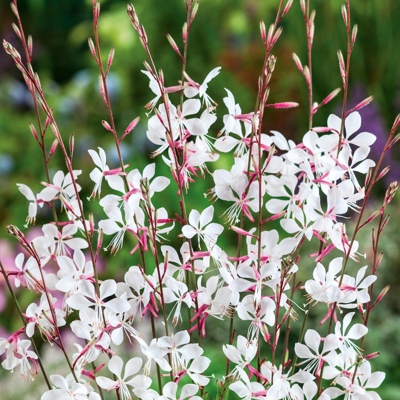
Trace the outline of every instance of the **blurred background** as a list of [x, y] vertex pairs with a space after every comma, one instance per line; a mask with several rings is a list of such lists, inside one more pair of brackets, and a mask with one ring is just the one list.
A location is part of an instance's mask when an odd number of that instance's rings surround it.
[[[101, 146], [107, 151], [110, 168], [117, 167], [117, 159], [112, 147], [112, 137], [101, 125], [101, 119], [107, 119], [107, 113], [98, 91], [98, 71], [87, 45], [87, 38], [92, 35], [92, 0], [19, 0], [19, 9], [26, 33], [33, 36], [33, 64], [41, 79], [48, 101], [53, 108], [65, 140], [74, 132], [76, 143], [75, 168], [90, 171], [94, 166], [86, 150]], [[226, 111], [222, 101], [227, 87], [232, 91], [243, 112], [250, 112], [254, 108], [258, 77], [263, 61], [264, 51], [259, 32], [259, 20], [263, 19], [268, 27], [275, 17], [278, 1], [240, 0], [201, 0], [198, 14], [191, 30], [187, 71], [196, 82], [202, 82], [209, 71], [217, 66], [222, 66], [221, 74], [210, 84], [209, 93], [220, 105], [218, 112], [222, 116]], [[400, 108], [400, 2], [393, 0], [352, 1], [352, 22], [358, 24], [359, 32], [351, 63], [349, 108], [370, 95], [376, 96], [374, 102], [362, 110], [363, 130], [374, 133], [378, 138], [372, 149], [374, 160], [379, 157], [392, 123]], [[5, 226], [12, 223], [22, 228], [27, 214], [27, 200], [19, 193], [16, 183], [25, 183], [38, 193], [45, 177], [38, 147], [30, 133], [28, 124], [35, 121], [31, 97], [11, 58], [1, 49], [0, 61], [0, 256], [5, 266], [11, 266], [18, 250], [14, 242], [7, 238]], [[127, 16], [125, 0], [101, 0], [100, 37], [104, 60], [113, 45], [117, 48], [108, 81], [117, 127], [121, 133], [133, 118], [141, 116], [143, 120], [123, 144], [124, 160], [140, 169], [149, 163], [149, 155], [153, 149], [146, 137], [145, 111], [143, 106], [154, 97], [148, 86], [148, 78], [141, 73], [145, 54]], [[386, 371], [387, 377], [379, 392], [383, 399], [397, 398], [400, 390], [400, 306], [397, 291], [400, 286], [400, 238], [397, 221], [400, 217], [398, 197], [391, 207], [392, 220], [381, 246], [385, 254], [377, 291], [390, 283], [392, 288], [374, 316], [374, 329], [367, 338], [366, 353], [379, 350], [382, 354], [373, 363], [374, 370]], [[266, 114], [263, 131], [278, 130], [289, 138], [300, 140], [308, 128], [308, 106], [306, 86], [291, 57], [294, 51], [306, 65], [305, 28], [299, 2], [295, 0], [292, 8], [283, 21], [283, 32], [274, 51], [278, 61], [271, 83], [270, 102], [293, 101], [301, 103], [298, 109], [271, 111]], [[314, 100], [319, 102], [330, 92], [341, 85], [337, 56], [337, 49], [347, 52], [345, 30], [340, 11], [342, 0], [311, 1], [311, 8], [317, 8], [313, 61]], [[169, 45], [165, 36], [168, 32], [180, 46], [182, 25], [186, 17], [183, 0], [136, 0], [134, 4], [141, 22], [145, 26], [156, 66], [163, 69], [167, 86], [176, 85], [181, 75], [180, 61]], [[8, 302], [5, 287], [0, 287], [0, 336], [20, 326], [12, 303]], [[20, 45], [11, 27], [14, 17], [6, 0], [0, 0], [0, 37], [10, 42], [22, 53]], [[392, 168], [370, 204], [373, 210], [379, 207], [379, 197], [388, 184], [400, 176], [399, 151], [395, 149], [388, 155], [387, 162]], [[325, 125], [329, 113], [340, 113], [342, 99], [340, 95], [318, 112], [313, 125]], [[78, 181], [88, 197], [93, 187], [87, 174], [82, 174]], [[50, 166], [53, 173], [64, 164], [57, 153]], [[117, 271], [119, 266], [115, 260], [109, 260], [107, 271]], [[190, 191], [188, 201], [198, 205], [198, 193]], [[199, 184], [201, 194], [213, 185], [209, 181]], [[212, 168], [221, 168], [226, 160], [222, 157]], [[0, 370], [1, 385], [10, 377]], [[216, 339], [223, 329], [217, 325], [213, 329]], [[167, 176], [168, 170], [160, 164], [158, 168]], [[47, 215], [38, 215], [38, 222], [46, 220]], [[367, 234], [362, 242], [368, 244], [370, 240]], [[176, 196], [172, 187], [169, 195]], [[222, 127], [215, 126], [215, 134]]]

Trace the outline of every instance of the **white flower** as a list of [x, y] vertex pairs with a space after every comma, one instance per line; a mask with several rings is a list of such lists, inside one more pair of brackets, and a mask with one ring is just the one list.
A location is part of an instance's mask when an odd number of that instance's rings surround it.
[[184, 95], [189, 98], [195, 97], [197, 95], [203, 99], [203, 103], [205, 103], [208, 110], [211, 110], [215, 108], [214, 105], [215, 103], [206, 92], [208, 88], [208, 83], [215, 77], [220, 73], [221, 67], [216, 67], [208, 73], [208, 74], [201, 85], [192, 80], [185, 72], [185, 77], [187, 81], [187, 85], [184, 91]]
[[[70, 203], [73, 198], [76, 197], [75, 189], [73, 183], [82, 172], [81, 170], [73, 170], [73, 179], [70, 173], [65, 174], [61, 171], [57, 171], [53, 178], [53, 184], [42, 182], [46, 187], [38, 194], [38, 197], [45, 202], [49, 202], [53, 200], [57, 197], [63, 202]], [[75, 183], [77, 191], [80, 191], [81, 187]]]
[[61, 233], [58, 229], [56, 225], [52, 224], [47, 224], [43, 225], [42, 230], [46, 237], [51, 238], [55, 242], [56, 248], [55, 253], [57, 256], [69, 254], [68, 248], [74, 250], [79, 249], [83, 249], [88, 247], [88, 243], [82, 238], [76, 238], [72, 237], [78, 232], [78, 226], [74, 223], [68, 223], [62, 227]]
[[90, 391], [90, 387], [85, 381], [81, 380], [77, 383], [71, 373], [65, 378], [60, 375], [51, 375], [50, 379], [55, 388], [51, 390], [47, 391], [42, 395], [41, 400], [84, 400], [88, 399], [89, 392], [91, 396], [90, 399], [93, 400], [100, 400], [100, 396], [95, 393]]
[[339, 320], [335, 326], [335, 334], [337, 338], [340, 351], [344, 353], [350, 357], [353, 357], [354, 351], [358, 354], [362, 354], [362, 350], [356, 345], [351, 340], [357, 340], [366, 335], [368, 331], [367, 327], [359, 323], [355, 324], [348, 329], [351, 323], [353, 317], [355, 313], [351, 312], [346, 315], [343, 320], [343, 328], [342, 324]]
[[330, 262], [328, 271], [325, 270], [324, 266], [320, 263], [317, 264], [313, 272], [313, 280], [308, 280], [305, 284], [305, 289], [308, 294], [309, 301], [322, 302], [329, 304], [340, 301], [344, 296], [340, 289], [338, 288], [337, 275], [342, 270], [342, 263], [343, 259], [338, 257]]
[[36, 219], [37, 209], [38, 205], [42, 206], [43, 204], [38, 195], [35, 196], [33, 192], [27, 185], [23, 184], [17, 184], [19, 191], [29, 200], [28, 215], [26, 218], [26, 223], [25, 227], [28, 227], [29, 224], [34, 224]]
[[151, 384], [151, 379], [143, 375], [137, 375], [133, 377], [140, 369], [142, 364], [141, 358], [137, 357], [130, 359], [125, 365], [125, 370], [123, 376], [122, 374], [123, 362], [121, 358], [117, 356], [113, 356], [108, 363], [108, 368], [118, 379], [114, 381], [106, 377], [101, 376], [96, 378], [96, 382], [100, 387], [109, 391], [114, 389], [118, 389], [122, 400], [131, 400], [132, 398], [128, 386], [129, 384], [133, 389], [138, 388], [143, 388], [147, 389]]
[[206, 245], [207, 249], [211, 249], [215, 244], [219, 235], [223, 232], [223, 226], [219, 224], [215, 223], [211, 223], [213, 218], [214, 210], [214, 206], [209, 206], [201, 214], [196, 210], [192, 210], [189, 215], [189, 225], [184, 225], [182, 228], [182, 232], [185, 237], [189, 239], [193, 238], [197, 234], [199, 238], [199, 248], [200, 246], [200, 237]]
[[304, 338], [306, 345], [299, 343], [295, 343], [295, 352], [298, 357], [306, 360], [299, 363], [298, 366], [307, 363], [305, 367], [305, 371], [309, 371], [314, 374], [319, 375], [324, 363], [328, 363], [332, 367], [336, 366], [337, 353], [334, 351], [338, 346], [338, 342], [337, 337], [333, 334], [328, 335], [323, 341], [323, 347], [321, 351], [319, 349], [322, 340], [319, 334], [315, 330], [309, 329], [306, 333]]
[[[178, 384], [174, 382], [169, 382], [164, 385], [162, 393], [164, 394], [157, 399], [159, 400], [177, 400], [177, 396], [176, 398], [178, 388]], [[187, 398], [194, 400], [201, 400], [201, 397], [197, 396], [194, 396], [199, 390], [198, 386], [193, 384], [187, 384], [182, 387], [181, 392], [181, 396], [180, 394], [179, 400], [183, 400]]]

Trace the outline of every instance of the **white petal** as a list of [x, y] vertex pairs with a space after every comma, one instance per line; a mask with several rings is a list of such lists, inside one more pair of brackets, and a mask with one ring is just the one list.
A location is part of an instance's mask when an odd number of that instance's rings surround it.
[[138, 357], [136, 357], [131, 359], [126, 363], [125, 368], [125, 370], [124, 379], [129, 376], [136, 374], [140, 369], [142, 365], [142, 359]]
[[361, 117], [358, 111], [351, 113], [345, 120], [346, 135], [348, 139], [353, 133], [354, 133], [360, 129], [361, 125]]
[[161, 192], [169, 185], [170, 181], [168, 178], [160, 176], [159, 176], [155, 178], [150, 185], [150, 190], [156, 192]]
[[102, 300], [105, 299], [105, 298], [115, 294], [116, 288], [117, 286], [115, 280], [111, 279], [108, 279], [101, 284], [100, 289], [100, 297]]
[[121, 375], [123, 364], [123, 363], [122, 359], [118, 356], [114, 356], [109, 360], [108, 365], [108, 369], [120, 379], [122, 374]]
[[182, 232], [185, 237], [189, 239], [193, 238], [197, 233], [197, 231], [190, 225], [186, 225], [182, 227]]
[[96, 383], [102, 388], [107, 390], [111, 390], [115, 385], [115, 381], [113, 381], [110, 379], [106, 377], [97, 377], [96, 379]]
[[208, 207], [201, 213], [199, 223], [200, 227], [203, 227], [211, 222], [213, 218], [214, 212], [214, 208], [212, 205]]
[[356, 324], [352, 326], [346, 336], [347, 336], [347, 338], [356, 340], [361, 338], [362, 337], [367, 334], [368, 330], [369, 329], [365, 326], [361, 324]]

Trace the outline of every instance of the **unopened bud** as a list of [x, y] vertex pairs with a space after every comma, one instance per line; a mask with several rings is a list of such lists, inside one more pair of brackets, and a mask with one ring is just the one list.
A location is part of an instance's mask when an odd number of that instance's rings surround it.
[[373, 307], [381, 301], [387, 293], [390, 288], [390, 285], [387, 285], [380, 293], [374, 303], [372, 307]]
[[365, 182], [365, 186], [368, 186], [371, 180], [372, 176], [372, 170], [373, 169], [369, 168], [366, 175]]
[[315, 29], [314, 19], [315, 21], [316, 10], [314, 9], [311, 13], [310, 18], [308, 23], [309, 25], [309, 32], [310, 44], [314, 43], [313, 42]]
[[392, 140], [389, 144], [387, 148], [388, 151], [394, 144], [396, 144], [400, 139], [400, 134], [397, 134]]
[[334, 129], [327, 127], [314, 127], [310, 130], [317, 132], [318, 133], [323, 133], [332, 131]]
[[140, 120], [140, 117], [138, 117], [134, 119], [128, 126], [125, 131], [125, 134], [127, 134], [131, 132], [136, 126]]
[[347, 10], [345, 5], [342, 5], [341, 9], [342, 17], [343, 17], [344, 23], [347, 29], [348, 23], [348, 17]]
[[28, 52], [30, 59], [32, 58], [33, 50], [33, 40], [31, 35], [28, 35], [27, 43], [28, 51]]
[[275, 45], [275, 44], [279, 38], [283, 30], [283, 28], [284, 27], [280, 26], [275, 33], [272, 39], [272, 43], [271, 44], [272, 46]]
[[147, 34], [143, 25], [140, 26], [140, 31], [141, 41], [144, 48], [147, 48], [148, 40]]
[[93, 18], [95, 26], [97, 27], [100, 14], [100, 2], [98, 1], [94, 2], [93, 1], [94, 6], [93, 11]]
[[92, 234], [93, 236], [95, 226], [94, 225], [94, 217], [92, 212], [90, 212], [89, 215], [89, 230], [90, 234]]
[[176, 43], [170, 34], [165, 35], [167, 36], [168, 41], [172, 47], [175, 52], [182, 58], [182, 56], [178, 47]]
[[303, 72], [303, 67], [299, 58], [294, 52], [292, 55], [292, 57], [296, 65], [300, 72]]
[[21, 33], [18, 27], [15, 23], [12, 23], [12, 27], [17, 36], [21, 41], [22, 38]]
[[50, 124], [52, 119], [51, 120], [50, 116], [47, 116], [45, 122], [45, 129], [47, 129]]
[[358, 31], [358, 26], [356, 23], [353, 27], [351, 38], [351, 45], [353, 48], [356, 40], [356, 39]]
[[384, 168], [379, 174], [375, 182], [376, 182], [384, 177], [390, 170], [390, 166], [388, 166]]
[[307, 85], [310, 85], [311, 83], [311, 78], [308, 66], [304, 66], [303, 70], [303, 74], [305, 78]]
[[98, 235], [97, 246], [97, 250], [100, 251], [102, 247], [103, 237], [103, 231], [100, 227], [100, 229], [98, 229]]
[[391, 133], [396, 131], [398, 128], [400, 124], [400, 114], [398, 114], [392, 126]]
[[164, 87], [164, 77], [163, 70], [161, 69], [159, 69], [159, 82], [162, 87]]
[[228, 228], [230, 229], [239, 234], [239, 235], [252, 237], [256, 239], [258, 239], [258, 237], [248, 232], [243, 229], [233, 225], [232, 225]]
[[187, 23], [185, 22], [183, 25], [182, 31], [182, 35], [183, 43], [186, 43], [187, 39], [188, 31]]
[[101, 121], [103, 122], [101, 122], [104, 128], [109, 131], [112, 132], [113, 132], [113, 130], [109, 123], [107, 121], [103, 120]]
[[[55, 139], [52, 144], [51, 148], [50, 148], [48, 160], [52, 157], [56, 150], [59, 142], [57, 141], [59, 140]], [[52, 125], [53, 127], [53, 124]]]
[[382, 261], [384, 256], [384, 252], [381, 252], [378, 256], [376, 260], [376, 261], [374, 268], [375, 273], [377, 269], [380, 265]]
[[74, 152], [74, 135], [73, 132], [70, 136], [69, 142], [70, 158], [72, 160]]
[[350, 110], [346, 112], [346, 116], [355, 111], [357, 111], [366, 106], [373, 101], [374, 97], [375, 96], [370, 96], [368, 97], [359, 103], [353, 108]]
[[363, 356], [363, 360], [364, 359], [368, 360], [373, 359], [379, 356], [380, 354], [380, 352], [378, 351], [371, 353], [367, 355]]
[[267, 38], [267, 46], [270, 47], [271, 42], [274, 35], [275, 27], [275, 25], [273, 24], [271, 24], [268, 31]]
[[338, 56], [340, 72], [342, 79], [344, 89], [346, 86], [346, 69], [344, 59], [341, 51], [339, 49], [338, 52]]
[[388, 214], [384, 219], [380, 227], [380, 232], [382, 232], [388, 223], [390, 219], [390, 214]]
[[338, 88], [333, 91], [320, 103], [319, 107], [326, 104], [334, 98], [341, 90], [341, 88]]
[[101, 75], [99, 77], [99, 88], [101, 96], [106, 106], [108, 106], [108, 103], [105, 90], [104, 82]]
[[263, 20], [261, 20], [260, 23], [260, 27], [261, 37], [264, 44], [266, 47], [267, 41], [267, 36], [265, 24]]
[[38, 140], [38, 136], [35, 128], [33, 124], [31, 123], [29, 123], [29, 127], [33, 136], [34, 137], [37, 142]]
[[299, 106], [299, 104], [295, 102], [280, 102], [282, 103], [267, 104], [264, 106], [268, 108], [281, 109], [294, 108]]
[[391, 183], [386, 191], [385, 196], [384, 205], [386, 205], [390, 203], [393, 199], [394, 196], [397, 191], [398, 187], [398, 185], [397, 181]]
[[199, 1], [196, 1], [192, 9], [190, 17], [190, 18], [191, 23], [194, 19], [197, 13], [199, 6]]
[[119, 140], [119, 143], [121, 143], [124, 138], [134, 129], [140, 120], [140, 117], [137, 117], [130, 123], [124, 132], [124, 133]]
[[12, 3], [11, 2], [10, 6], [13, 13], [17, 19], [20, 19], [19, 16], [18, 10], [16, 6], [16, 4]]
[[370, 215], [363, 224], [358, 227], [358, 231], [359, 230], [364, 226], [371, 222], [378, 216], [381, 214], [381, 209], [377, 210]]
[[107, 68], [106, 75], [107, 75], [109, 71], [112, 64], [115, 53], [115, 47], [112, 47], [109, 53], [107, 61]]
[[281, 19], [287, 14], [291, 7], [293, 3], [293, 0], [288, 0], [286, 5], [283, 11], [282, 10]]
[[306, 13], [306, 9], [305, 0], [300, 0], [300, 4], [303, 15], [307, 14]]

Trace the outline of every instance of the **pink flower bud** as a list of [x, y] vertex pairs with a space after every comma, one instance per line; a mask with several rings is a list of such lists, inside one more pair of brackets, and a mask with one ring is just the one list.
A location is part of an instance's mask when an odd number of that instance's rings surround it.
[[196, 1], [196, 2], [193, 7], [191, 12], [190, 19], [191, 23], [193, 21], [197, 13], [199, 6], [199, 1]]
[[303, 67], [299, 58], [294, 52], [292, 55], [292, 57], [296, 65], [300, 72], [303, 72]]
[[351, 38], [351, 44], [353, 48], [356, 40], [356, 39], [358, 31], [358, 26], [356, 23], [353, 27]]
[[233, 225], [232, 224], [229, 228], [240, 235], [252, 237], [256, 239], [258, 239], [258, 237], [248, 232], [243, 229]]
[[124, 133], [119, 140], [119, 143], [121, 143], [124, 138], [134, 129], [140, 120], [140, 117], [137, 117], [129, 124]]
[[400, 114], [398, 114], [393, 124], [391, 131], [391, 133], [396, 131], [398, 128], [400, 124]]
[[306, 7], [305, 2], [304, 0], [300, 0], [300, 4], [303, 15], [305, 15], [306, 11]]
[[184, 59], [176, 43], [170, 34], [166, 34], [167, 38], [173, 49], [180, 57], [183, 62], [184, 60]]
[[97, 28], [99, 18], [100, 14], [100, 2], [95, 0], [93, 0], [93, 20], [95, 28]]
[[112, 47], [109, 53], [107, 63], [107, 70], [106, 74], [108, 74], [109, 71], [115, 54], [115, 47]]
[[345, 115], [347, 116], [348, 115], [355, 111], [357, 111], [369, 104], [374, 98], [374, 96], [369, 96], [369, 97], [365, 99], [359, 103], [353, 108], [351, 110], [347, 111]]
[[282, 103], [266, 104], [265, 107], [268, 108], [281, 109], [294, 108], [299, 106], [299, 104], [295, 102], [280, 102]]
[[260, 23], [260, 27], [261, 37], [263, 41], [263, 42], [265, 46], [267, 42], [266, 38], [267, 39], [266, 29], [265, 24], [263, 20], [261, 20]]
[[11, 2], [10, 6], [13, 13], [18, 20], [20, 19], [18, 11], [16, 4], [12, 3]]
[[273, 24], [271, 24], [268, 31], [267, 38], [267, 46], [269, 47], [271, 43], [274, 33], [275, 29], [275, 25]]
[[288, 0], [288, 1], [283, 11], [282, 10], [281, 19], [287, 14], [291, 7], [293, 3], [293, 0]]
[[186, 21], [183, 25], [182, 31], [182, 35], [183, 43], [186, 43], [187, 38], [188, 34], [188, 29]]
[[280, 36], [283, 30], [282, 26], [280, 26], [275, 33], [272, 39], [271, 45], [273, 46], [276, 43]]
[[99, 87], [101, 96], [106, 106], [108, 106], [108, 103], [106, 95], [104, 83], [101, 74], [99, 77]]
[[74, 136], [73, 132], [70, 136], [69, 143], [70, 157], [72, 161], [74, 150]]
[[341, 10], [342, 16], [346, 27], [347, 29], [348, 23], [348, 17], [347, 10], [345, 5], [342, 5]]
[[375, 352], [374, 352], [367, 355], [363, 356], [364, 359], [369, 360], [377, 357], [381, 354], [380, 353], [379, 351]]
[[12, 27], [17, 36], [21, 41], [22, 38], [21, 33], [18, 27], [15, 23], [12, 23]]
[[389, 144], [386, 150], [388, 150], [395, 144], [400, 140], [400, 134], [397, 134], [392, 140]]
[[303, 74], [305, 78], [307, 85], [310, 85], [311, 83], [311, 78], [308, 66], [304, 66], [303, 70]]
[[27, 43], [29, 58], [31, 59], [28, 61], [31, 61], [33, 50], [33, 40], [31, 35], [28, 35]]
[[378, 304], [384, 297], [387, 293], [390, 288], [390, 285], [387, 285], [380, 293], [374, 303], [371, 308]]
[[107, 121], [103, 120], [101, 121], [103, 122], [101, 122], [104, 128], [109, 131], [112, 132], [113, 132], [113, 130], [109, 123]]
[[29, 127], [33, 136], [34, 137], [37, 142], [38, 140], [38, 136], [35, 128], [33, 124], [31, 123], [29, 123]]
[[328, 95], [320, 104], [320, 106], [323, 105], [327, 104], [330, 101], [341, 91], [341, 88], [337, 88]]

